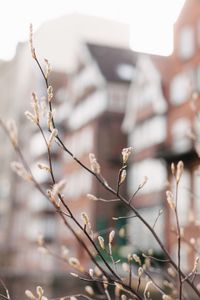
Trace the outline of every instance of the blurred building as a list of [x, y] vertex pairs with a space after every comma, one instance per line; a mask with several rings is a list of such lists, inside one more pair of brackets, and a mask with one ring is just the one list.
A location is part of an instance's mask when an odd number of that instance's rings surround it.
[[[38, 55], [43, 66], [42, 56], [47, 57], [51, 63], [54, 71], [51, 76], [51, 82], [54, 88], [56, 112], [56, 125], [63, 137], [67, 127], [66, 145], [72, 146], [72, 132], [77, 134], [80, 146], [76, 155], [82, 159], [84, 155], [88, 157], [89, 152], [96, 152], [101, 123], [105, 143], [112, 143], [114, 153], [120, 155], [121, 149], [126, 143], [124, 135], [122, 144], [119, 143], [115, 129], [119, 131], [126, 97], [134, 63], [134, 57], [131, 61], [131, 51], [118, 49], [112, 58], [111, 52], [117, 47], [127, 47], [129, 38], [129, 25], [93, 17], [77, 15], [69, 15], [46, 23], [37, 31], [34, 37], [34, 42]], [[52, 250], [60, 254], [62, 244], [68, 245], [74, 256], [81, 256], [82, 251], [74, 242], [71, 235], [58, 219], [46, 200], [36, 191], [10, 171], [10, 161], [18, 159], [9, 143], [5, 142], [5, 135], [1, 133], [0, 137], [2, 146], [0, 155], [3, 159], [0, 178], [1, 219], [2, 227], [0, 238], [0, 260], [1, 274], [8, 284], [10, 290], [15, 292], [16, 297], [23, 299], [24, 289], [43, 282], [47, 284], [52, 281], [55, 274], [63, 273], [65, 266], [52, 257], [45, 256], [37, 251], [36, 241], [39, 233], [43, 234], [46, 241]], [[0, 81], [1, 89], [1, 116], [5, 120], [11, 117], [15, 119], [18, 126], [20, 143], [26, 158], [35, 176], [45, 189], [50, 183], [50, 178], [42, 171], [37, 169], [37, 162], [46, 162], [44, 143], [32, 124], [24, 118], [24, 110], [30, 110], [31, 91], [36, 91], [40, 100], [46, 94], [44, 81], [38, 68], [31, 57], [28, 43], [19, 43], [14, 61], [0, 63], [0, 70], [2, 74]], [[87, 190], [88, 184], [94, 184], [87, 174], [82, 177], [83, 171], [77, 170], [78, 175], [69, 173], [68, 159], [66, 155], [62, 156], [57, 146], [54, 152], [55, 163], [54, 168], [57, 181], [65, 175], [68, 183], [67, 192], [80, 201], [72, 201], [72, 207], [79, 217], [81, 211], [88, 211], [82, 205], [83, 194], [90, 193], [91, 189]], [[101, 64], [95, 61], [98, 55], [92, 55], [92, 47], [95, 53], [101, 48], [87, 45], [83, 53], [77, 50], [81, 42], [86, 39], [94, 43], [108, 44], [113, 46], [110, 51], [103, 47], [101, 53]], [[110, 63], [107, 59], [107, 79], [100, 67], [104, 63], [108, 51], [110, 60], [115, 59], [111, 64], [113, 74], [109, 74], [110, 70]], [[109, 127], [109, 131], [115, 138], [105, 141], [106, 123]], [[71, 88], [65, 73], [74, 73]], [[118, 66], [119, 70], [114, 70], [114, 65], [121, 56], [122, 66]], [[111, 167], [106, 166], [105, 175], [112, 173]], [[91, 101], [85, 101], [92, 97], [92, 92], [94, 97], [93, 107], [90, 107]], [[118, 170], [114, 158], [112, 163], [115, 167], [117, 180]], [[68, 120], [68, 115], [72, 108], [76, 108], [74, 112]], [[83, 124], [79, 124], [75, 119], [81, 120], [83, 115]], [[111, 146], [107, 155], [111, 161]], [[79, 70], [73, 70], [79, 61]], [[89, 88], [83, 84], [84, 79], [89, 84]], [[113, 124], [110, 118], [110, 112], [113, 112]], [[97, 150], [98, 160], [103, 160]], [[61, 173], [66, 162], [65, 174]], [[86, 64], [81, 72], [82, 61]], [[96, 126], [95, 119], [101, 115]], [[113, 29], [118, 31], [118, 35], [113, 34]], [[87, 109], [91, 116], [87, 120]], [[78, 180], [78, 189], [75, 184], [74, 180]], [[93, 192], [98, 194], [96, 187]], [[61, 161], [60, 168], [57, 160]], [[95, 141], [93, 147], [93, 134]], [[85, 109], [85, 104], [90, 106]], [[94, 214], [92, 219], [95, 224]], [[90, 87], [94, 81], [94, 87]], [[48, 271], [54, 270], [53, 274]], [[55, 248], [53, 241], [57, 244]], [[127, 59], [124, 57], [129, 54]]]
[[[187, 0], [175, 25], [174, 30], [174, 52], [168, 60], [168, 64], [172, 66], [167, 74], [165, 74], [167, 98], [168, 98], [168, 131], [166, 143], [166, 150], [162, 154], [170, 167], [171, 161], [176, 163], [182, 159], [186, 167], [180, 183], [179, 196], [179, 202], [178, 209], [180, 217], [180, 225], [184, 233], [182, 240], [182, 260], [186, 269], [193, 264], [194, 258], [194, 249], [198, 251], [200, 244], [199, 236], [200, 224], [200, 203], [199, 199], [200, 193], [200, 178], [198, 174], [199, 160], [198, 156], [195, 151], [195, 147], [199, 145], [199, 132], [200, 127], [199, 118], [192, 108], [192, 102], [191, 98], [192, 92], [200, 92], [200, 50], [200, 2], [196, 0]], [[175, 254], [177, 250], [174, 244], [176, 235], [169, 230], [175, 224], [172, 218], [172, 212], [168, 210], [166, 238], [168, 246], [171, 252]], [[191, 136], [190, 132], [198, 137], [195, 142]], [[199, 108], [199, 96], [195, 101], [198, 110]], [[195, 245], [191, 243], [195, 241]]]
[[[121, 187], [121, 192], [131, 197], [146, 175], [149, 179], [144, 187], [133, 200], [135, 207], [139, 209], [143, 217], [153, 226], [159, 214], [161, 214], [155, 225], [155, 230], [171, 252], [175, 254], [174, 235], [171, 231], [173, 224], [171, 213], [167, 206], [165, 192], [172, 162], [184, 161], [186, 170], [181, 181], [179, 209], [181, 225], [184, 229], [184, 237], [190, 245], [183, 243], [182, 254], [187, 266], [188, 256], [193, 263], [191, 242], [193, 238], [198, 238], [200, 213], [200, 180], [196, 173], [198, 158], [194, 150], [194, 142], [186, 136], [189, 128], [200, 135], [199, 122], [191, 109], [189, 101], [191, 92], [200, 90], [200, 4], [198, 0], [188, 0], [185, 5], [175, 26], [175, 51], [170, 57], [164, 58], [136, 53], [122, 47], [128, 47], [128, 26], [111, 21], [72, 15], [48, 22], [36, 33], [35, 40], [37, 52], [50, 60], [55, 67], [51, 77], [51, 83], [54, 88], [56, 112], [56, 126], [64, 139], [65, 144], [74, 155], [90, 168], [88, 153], [94, 153], [101, 166], [102, 175], [111, 186], [117, 186], [118, 172], [121, 166], [121, 149], [127, 146], [133, 146], [135, 152], [129, 163], [127, 190], [125, 184]], [[81, 247], [74, 242], [74, 238], [58, 219], [46, 199], [10, 174], [8, 161], [3, 160], [3, 171], [0, 176], [1, 183], [0, 190], [1, 225], [0, 244], [0, 262], [2, 274], [8, 276], [24, 276], [28, 280], [28, 274], [36, 273], [33, 284], [41, 282], [42, 276], [38, 278], [38, 273], [54, 271], [48, 279], [50, 282], [55, 274], [63, 273], [65, 266], [54, 259], [37, 252], [36, 241], [39, 233], [43, 234], [46, 241], [53, 251], [61, 253], [60, 245], [67, 245], [72, 254], [87, 261]], [[14, 61], [8, 63], [0, 62], [0, 71], [5, 75], [0, 81], [2, 92], [0, 105], [6, 117], [14, 109], [20, 130], [20, 139], [32, 169], [39, 182], [46, 188], [51, 182], [49, 176], [36, 168], [36, 162], [46, 162], [45, 146], [40, 136], [32, 127], [28, 127], [24, 117], [24, 110], [30, 109], [30, 95], [32, 90], [36, 90], [40, 98], [45, 94], [45, 86], [40, 73], [31, 58], [27, 43], [19, 45]], [[89, 216], [94, 230], [100, 231], [113, 226], [112, 217], [122, 213], [122, 207], [96, 201], [89, 200], [85, 195], [89, 193], [104, 199], [113, 199], [111, 195], [86, 171], [82, 168], [67, 154], [61, 152], [57, 146], [54, 151], [54, 166], [56, 181], [64, 177], [67, 182], [65, 194], [70, 207], [81, 223], [81, 212], [86, 212]], [[156, 252], [160, 251], [158, 246], [140, 223], [134, 219], [129, 219], [128, 227], [130, 241], [136, 251], [152, 248]], [[5, 144], [0, 154], [12, 157], [12, 153]], [[13, 82], [13, 89], [4, 88], [8, 80]], [[80, 28], [86, 29], [84, 34], [79, 33]], [[113, 35], [113, 28], [119, 33]], [[31, 133], [32, 139], [26, 138]], [[91, 41], [84, 44], [83, 40]], [[160, 213], [164, 208], [166, 213]]]
[[[199, 92], [200, 86], [199, 68], [200, 64], [199, 40], [200, 32], [200, 2], [196, 0], [187, 0], [174, 27], [174, 53], [168, 57], [140, 55], [137, 64], [137, 76], [130, 89], [126, 115], [123, 124], [123, 128], [128, 134], [128, 144], [135, 149], [135, 154], [129, 170], [128, 193], [132, 195], [146, 174], [148, 181], [144, 187], [133, 200], [134, 205], [139, 209], [143, 217], [153, 226], [160, 209], [164, 209], [164, 213], [159, 218], [155, 228], [161, 238], [175, 259], [177, 255], [175, 228], [175, 220], [172, 212], [169, 208], [166, 201], [165, 190], [174, 186], [171, 176], [170, 166], [172, 162], [176, 163], [182, 159], [185, 165], [185, 170], [180, 182], [178, 211], [180, 216], [180, 224], [184, 233], [181, 250], [183, 268], [187, 269], [194, 262], [194, 249], [199, 250], [199, 228], [200, 212], [199, 190], [200, 182], [198, 172], [198, 156], [195, 151], [195, 145], [198, 149], [199, 139], [199, 121], [197, 116], [191, 108], [191, 96], [194, 91]], [[142, 227], [136, 220], [132, 219], [129, 227], [130, 241], [142, 251], [152, 248], [156, 252], [160, 248], [152, 240], [151, 234], [146, 234], [144, 239], [140, 239]], [[196, 97], [196, 104], [199, 109], [199, 97]], [[197, 141], [190, 137], [197, 134]]]
[[[118, 173], [122, 165], [121, 156], [121, 152], [122, 148], [126, 147], [126, 135], [121, 132], [121, 126], [124, 115], [129, 84], [135, 73], [135, 66], [136, 56], [131, 50], [88, 43], [82, 45], [80, 49], [79, 62], [77, 69], [71, 80], [70, 91], [70, 100], [73, 104], [73, 108], [69, 116], [68, 123], [68, 131], [65, 139], [65, 143], [76, 157], [88, 167], [90, 168], [89, 157], [89, 153], [94, 153], [101, 166], [102, 175], [110, 186], [117, 187]], [[97, 180], [70, 158], [65, 157], [65, 164], [66, 176], [68, 183], [66, 190], [66, 196], [78, 219], [80, 219], [81, 212], [86, 212], [90, 219], [94, 230], [98, 230], [103, 235], [106, 233], [101, 231], [113, 227], [112, 217], [118, 213], [119, 205], [114, 202], [108, 204], [87, 199], [86, 194], [92, 194], [98, 198], [111, 199], [114, 197], [100, 185]], [[126, 185], [121, 188], [122, 193], [126, 193]], [[83, 259], [83, 253], [81, 248], [79, 254]]]

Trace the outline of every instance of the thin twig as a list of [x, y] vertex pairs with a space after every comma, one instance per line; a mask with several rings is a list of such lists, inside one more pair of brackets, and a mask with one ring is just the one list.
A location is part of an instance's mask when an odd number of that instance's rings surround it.
[[165, 291], [158, 285], [150, 274], [145, 270], [144, 269], [144, 273], [148, 276], [152, 283], [159, 292], [163, 295], [165, 294]]
[[6, 285], [0, 277], [0, 282], [4, 289], [6, 293], [6, 296], [5, 296], [2, 294], [0, 294], [0, 296], [4, 298], [4, 299], [11, 300], [9, 292], [7, 287], [6, 286]]
[[116, 217], [112, 217], [112, 219], [118, 221], [116, 220], [124, 219], [128, 219], [135, 218], [138, 216], [134, 215], [130, 215], [132, 216], [124, 216]]
[[110, 294], [109, 293], [107, 289], [105, 289], [105, 294], [107, 298], [107, 300], [111, 300]]
[[160, 259], [153, 256], [147, 255], [145, 255], [144, 252], [142, 256], [146, 258], [150, 258], [156, 261], [161, 262], [170, 262], [170, 260], [168, 259]]
[[179, 284], [179, 299], [182, 300], [182, 281], [181, 266], [181, 237], [180, 226], [178, 212], [178, 206], [177, 208], [178, 202], [178, 181], [176, 181], [175, 192], [175, 210], [174, 208], [176, 222], [177, 228], [177, 247], [178, 245], [177, 253], [178, 263], [178, 267], [177, 272], [178, 270]]
[[163, 211], [164, 210], [160, 209], [157, 216], [155, 221], [152, 227], [154, 230], [156, 225], [156, 224], [159, 218], [163, 213]]
[[129, 284], [130, 288], [132, 284], [132, 270], [131, 265], [131, 261], [130, 259], [129, 266]]

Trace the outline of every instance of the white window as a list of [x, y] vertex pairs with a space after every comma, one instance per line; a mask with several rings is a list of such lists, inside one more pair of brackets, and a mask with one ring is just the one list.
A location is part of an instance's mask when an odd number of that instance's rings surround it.
[[[94, 131], [92, 127], [88, 126], [83, 128], [79, 131], [77, 131], [69, 137], [69, 135], [66, 139], [65, 143], [69, 149], [74, 155], [79, 157], [89, 153], [93, 151], [94, 137]], [[69, 159], [71, 159], [70, 156]]]
[[195, 48], [194, 37], [194, 31], [192, 27], [190, 26], [184, 26], [181, 31], [180, 34], [179, 39], [179, 43], [178, 47], [179, 57], [184, 60], [191, 58], [194, 53]]
[[92, 94], [88, 96], [86, 100], [81, 102], [79, 105], [77, 105], [71, 113], [69, 117], [69, 119], [68, 124], [71, 129], [74, 130], [78, 129], [90, 121], [93, 120], [107, 109], [108, 102], [106, 90], [98, 90]]
[[[78, 152], [78, 154], [79, 156], [85, 154], [87, 154], [92, 151], [93, 147], [94, 139], [94, 132], [92, 127], [87, 127], [80, 131], [78, 142], [76, 141], [76, 150], [81, 149]], [[77, 143], [78, 143], [78, 147], [77, 148]]]
[[51, 240], [55, 238], [56, 234], [56, 227], [55, 220], [56, 220], [54, 216], [50, 217], [40, 218], [32, 218], [32, 220], [30, 223], [30, 225], [26, 230], [27, 237], [31, 240], [32, 240], [36, 241], [39, 235], [40, 234], [44, 235], [45, 238]]
[[193, 186], [194, 194], [194, 210], [196, 219], [200, 221], [200, 174], [199, 176], [197, 172], [194, 172], [193, 178], [194, 188]]
[[182, 176], [179, 184], [178, 201], [178, 211], [179, 215], [180, 225], [186, 225], [188, 221], [188, 213], [190, 209], [191, 191], [191, 176], [189, 172], [185, 170]]
[[198, 20], [197, 25], [197, 39], [198, 45], [200, 48], [200, 20]]
[[117, 112], [124, 112], [125, 110], [126, 101], [127, 97], [128, 90], [127, 86], [123, 85], [121, 85], [109, 84], [108, 89], [107, 87], [108, 93], [108, 108], [110, 111]]
[[171, 82], [170, 89], [170, 95], [171, 103], [177, 105], [178, 105], [188, 100], [189, 95], [190, 96], [193, 84], [194, 79], [192, 73], [193, 72], [186, 72], [188, 73], [179, 74], [174, 77]]
[[[189, 217], [189, 213], [191, 208], [190, 201], [191, 203], [191, 176], [189, 171], [185, 170], [181, 178], [178, 189], [178, 201], [177, 199], [178, 204], [177, 206], [178, 210], [178, 214], [180, 225], [183, 226], [187, 224], [188, 222]], [[171, 220], [173, 224], [176, 224], [175, 217], [173, 212], [171, 212]], [[176, 181], [172, 180], [173, 192], [175, 198], [175, 182]]]
[[[11, 186], [9, 180], [6, 178], [0, 177], [0, 199], [3, 199], [8, 197], [9, 195], [10, 190]], [[2, 174], [3, 176], [3, 171]]]
[[[185, 243], [183, 243], [181, 244], [180, 259], [181, 263], [181, 267], [184, 271], [188, 271], [189, 269], [189, 264], [188, 257], [190, 250], [189, 246]], [[176, 263], [178, 262], [178, 252], [177, 245], [174, 245], [173, 249], [172, 250], [172, 254], [173, 258]]]
[[135, 151], [139, 151], [143, 149], [160, 143], [164, 141], [166, 137], [166, 120], [165, 116], [157, 116], [142, 123], [135, 127], [135, 128], [133, 132], [129, 137], [129, 144], [133, 146]]
[[84, 171], [86, 170], [81, 170], [71, 174], [67, 179], [67, 183], [68, 183], [65, 189], [65, 193], [66, 197], [73, 198], [71, 199], [76, 199], [82, 195], [86, 195], [87, 193], [91, 193], [92, 185], [92, 175], [87, 172]]
[[166, 182], [167, 176], [166, 168], [165, 164], [162, 160], [156, 159], [146, 159], [146, 160], [139, 162], [133, 164], [130, 170], [130, 174], [128, 177], [128, 188], [130, 195], [134, 193], [134, 192], [142, 182], [145, 176], [147, 176], [148, 180], [145, 186], [144, 187], [140, 192], [141, 193], [148, 193], [156, 191], [161, 191], [164, 187]]
[[200, 65], [197, 65], [197, 67], [194, 71], [195, 75], [193, 76], [195, 76], [194, 89], [195, 90], [199, 92], [200, 92]]
[[47, 151], [46, 146], [42, 137], [41, 133], [39, 132], [38, 132], [34, 134], [30, 140], [30, 149], [32, 156], [37, 157], [35, 156], [39, 156], [43, 154]]
[[194, 120], [194, 127], [196, 138], [196, 143], [199, 144], [200, 142], [200, 124], [199, 115], [195, 117]]
[[74, 95], [73, 95], [75, 98], [80, 96], [84, 94], [84, 91], [88, 89], [91, 86], [98, 87], [100, 83], [101, 85], [103, 82], [101, 77], [100, 77], [98, 72], [95, 66], [95, 64], [90, 64], [81, 72], [75, 76], [73, 81], [72, 83], [72, 87]]
[[[159, 245], [158, 244], [144, 224], [137, 218], [130, 218], [127, 225], [128, 233], [128, 237], [131, 244], [135, 250], [139, 250], [144, 251], [151, 249], [155, 251], [159, 251], [160, 249]], [[145, 209], [140, 209], [139, 212], [146, 221], [152, 226], [154, 225], [157, 217], [158, 217], [159, 213], [162, 208], [161, 206], [152, 206], [154, 207], [143, 208]], [[155, 231], [159, 237], [163, 242], [164, 238], [164, 216], [162, 215], [161, 214], [156, 223], [155, 227]]]
[[[44, 170], [42, 170], [37, 166], [38, 165], [34, 163], [34, 164], [31, 165], [31, 170], [38, 183], [42, 184], [46, 182], [49, 182], [51, 178], [50, 173]], [[49, 162], [44, 160], [40, 162], [43, 163], [48, 166], [49, 164]], [[54, 175], [56, 175], [55, 173], [55, 169], [54, 171]]]
[[189, 137], [187, 136], [187, 132], [188, 132], [191, 126], [190, 122], [188, 119], [184, 118], [180, 118], [175, 122], [174, 123], [171, 130], [172, 130], [172, 145], [174, 150], [179, 153], [185, 152], [189, 149], [191, 148], [191, 141]]
[[36, 212], [47, 210], [52, 210], [54, 209], [52, 203], [42, 195], [41, 194], [39, 191], [35, 190], [36, 191], [32, 192], [29, 198], [28, 205], [31, 210], [32, 211]]
[[130, 81], [134, 79], [135, 79], [136, 75], [136, 70], [134, 66], [130, 64], [118, 64], [116, 67], [116, 72], [120, 79]]

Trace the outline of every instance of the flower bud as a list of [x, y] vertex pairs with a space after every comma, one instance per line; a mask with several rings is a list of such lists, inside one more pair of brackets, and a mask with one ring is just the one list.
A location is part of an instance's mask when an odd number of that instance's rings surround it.
[[125, 163], [127, 162], [129, 157], [131, 154], [133, 150], [133, 148], [131, 147], [127, 147], [129, 148], [125, 148], [122, 150], [122, 154], [123, 164], [127, 164]]
[[119, 185], [121, 185], [124, 181], [126, 179], [126, 175], [127, 173], [125, 169], [123, 170], [122, 171], [120, 175]]
[[98, 239], [100, 247], [104, 250], [105, 250], [105, 246], [104, 239], [102, 236], [98, 236]]
[[92, 172], [94, 172], [96, 174], [100, 174], [100, 166], [96, 159], [95, 155], [92, 153], [90, 153], [89, 156], [90, 163]]
[[94, 291], [92, 287], [88, 285], [85, 287], [85, 290], [90, 296], [94, 296]]
[[29, 299], [33, 300], [37, 300], [37, 299], [30, 290], [26, 290], [25, 293], [25, 294]]
[[183, 173], [184, 167], [184, 165], [182, 161], [179, 161], [177, 165], [177, 169], [176, 178], [177, 183], [179, 183], [181, 177]]
[[48, 141], [48, 148], [50, 149], [55, 140], [57, 135], [58, 135], [58, 130], [54, 128], [51, 133]]
[[116, 231], [112, 230], [109, 235], [109, 244], [112, 244], [113, 240], [115, 236], [115, 232]]

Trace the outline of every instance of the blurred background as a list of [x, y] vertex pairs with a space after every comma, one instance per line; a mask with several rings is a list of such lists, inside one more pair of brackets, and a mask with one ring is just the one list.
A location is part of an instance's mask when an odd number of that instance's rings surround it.
[[[50, 176], [36, 166], [38, 162], [47, 163], [47, 156], [45, 146], [37, 129], [25, 119], [24, 111], [29, 110], [31, 93], [35, 90], [41, 102], [46, 95], [45, 83], [39, 70], [31, 56], [28, 40], [29, 24], [33, 23], [34, 33], [33, 40], [37, 55], [44, 68], [44, 57], [49, 60], [52, 66], [50, 81], [54, 91], [53, 105], [55, 109], [56, 126], [67, 147], [84, 163], [89, 166], [88, 153], [94, 153], [101, 165], [102, 173], [111, 186], [116, 187], [119, 170], [122, 166], [121, 150], [126, 147], [133, 147], [135, 153], [129, 160], [127, 180], [122, 186], [120, 192], [130, 198], [147, 175], [149, 181], [134, 199], [134, 204], [148, 222], [153, 225], [159, 214], [155, 229], [171, 254], [175, 256], [177, 250], [174, 232], [174, 221], [165, 199], [165, 192], [171, 182], [170, 173], [171, 162], [185, 161], [185, 170], [180, 187], [179, 198], [180, 222], [185, 234], [181, 253], [183, 269], [188, 270], [194, 262], [194, 251], [200, 251], [199, 227], [200, 223], [200, 180], [198, 174], [198, 156], [195, 150], [199, 145], [198, 136], [200, 128], [198, 118], [191, 105], [198, 105], [198, 93], [200, 89], [200, 0], [175, 0], [89, 1], [51, 1], [17, 1], [6, 1], [0, 13], [0, 34], [1, 38], [0, 57], [0, 117], [5, 121], [12, 118], [16, 121], [19, 133], [20, 146], [35, 177], [44, 188], [51, 186]], [[18, 159], [3, 131], [0, 129], [0, 276], [16, 299], [25, 299], [24, 289], [32, 289], [38, 284], [43, 285], [49, 296], [62, 296], [73, 291], [78, 292], [82, 283], [73, 280], [67, 273], [71, 267], [53, 256], [61, 255], [64, 259], [69, 256], [78, 257], [87, 268], [90, 262], [87, 256], [58, 218], [54, 210], [45, 198], [30, 185], [25, 183], [10, 170], [10, 162]], [[55, 145], [52, 150], [56, 182], [65, 177], [67, 184], [65, 194], [66, 200], [79, 221], [83, 211], [89, 215], [94, 230], [106, 237], [108, 231], [114, 228], [118, 229], [115, 251], [115, 257], [122, 260], [131, 252], [141, 253], [152, 249], [156, 257], [163, 257], [161, 249], [137, 219], [132, 218], [115, 221], [111, 218], [130, 214], [118, 203], [109, 204], [89, 200], [85, 195], [89, 193], [104, 199], [113, 198], [90, 175]], [[46, 244], [53, 255], [45, 254], [38, 250], [38, 235], [43, 235]], [[46, 122], [44, 118], [41, 125], [45, 128]]]

